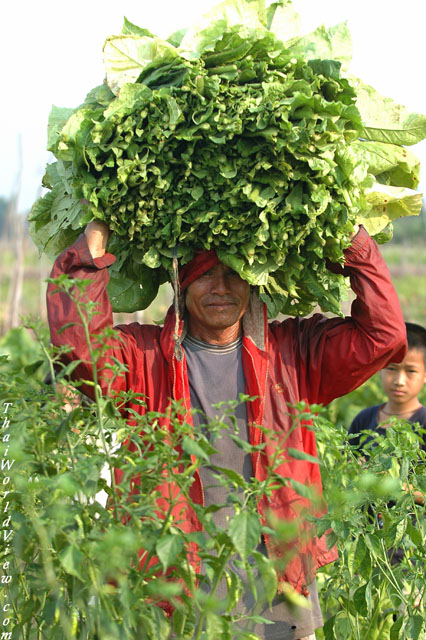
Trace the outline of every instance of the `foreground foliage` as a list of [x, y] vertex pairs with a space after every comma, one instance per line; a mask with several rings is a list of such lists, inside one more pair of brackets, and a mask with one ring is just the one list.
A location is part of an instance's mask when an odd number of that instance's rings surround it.
[[[31, 362], [14, 359], [0, 362], [0, 404], [10, 403], [7, 436], [0, 450], [10, 463], [2, 468], [9, 478], [10, 531], [7, 547], [2, 548], [2, 565], [11, 579], [0, 585], [0, 596], [6, 598], [14, 610], [7, 613], [12, 640], [55, 639], [168, 639], [173, 630], [177, 638], [210, 639], [219, 637], [251, 640], [257, 637], [251, 632], [254, 622], [262, 622], [261, 612], [276, 595], [277, 577], [272, 561], [258, 550], [262, 529], [257, 513], [257, 498], [284, 481], [271, 470], [263, 481], [246, 480], [235, 472], [217, 469], [221, 484], [228, 488], [234, 515], [227, 528], [217, 526], [211, 516], [216, 507], [204, 508], [192, 503], [189, 491], [197, 467], [208, 463], [217, 436], [233, 427], [233, 406], [218, 407], [217, 420], [209, 424], [209, 438], [200, 432], [194, 440], [192, 427], [182, 421], [179, 404], [173, 405], [170, 415], [148, 412], [141, 416], [133, 415], [131, 424], [121, 416], [120, 407], [129, 400], [143, 405], [144, 400], [130, 393], [115, 401], [101, 396], [94, 365], [94, 401], [84, 400], [67, 382], [75, 363], [63, 368], [59, 364], [61, 353], [40, 343], [44, 358]], [[204, 531], [184, 534], [170, 515], [183, 496], [194, 507]], [[250, 615], [233, 611], [245, 588], [253, 592], [257, 603], [256, 612]], [[197, 547], [204, 566], [203, 575], [197, 576], [187, 557]], [[78, 303], [82, 321], [87, 330], [87, 315], [95, 312], [91, 303]], [[216, 597], [216, 590], [223, 579], [228, 586], [226, 603]], [[236, 433], [232, 437], [248, 454], [252, 449]], [[39, 381], [46, 366], [52, 378], [51, 386]], [[168, 500], [161, 499], [158, 487], [168, 483]], [[294, 536], [293, 528], [284, 526], [279, 539]], [[113, 468], [124, 473], [118, 488], [115, 483]], [[96, 351], [90, 347], [94, 364], [102, 351], [102, 344]], [[143, 491], [135, 490], [138, 477], [143, 477]], [[294, 601], [299, 596], [291, 593], [287, 597]], [[31, 329], [38, 334], [40, 328], [33, 324]], [[129, 443], [135, 443], [135, 452], [129, 449]], [[265, 585], [259, 590], [259, 577]]]
[[321, 571], [319, 575], [322, 609], [325, 615], [324, 629], [317, 632], [317, 637], [327, 640], [364, 639], [372, 640], [425, 638], [425, 603], [426, 525], [424, 504], [416, 504], [415, 491], [426, 494], [425, 455], [419, 445], [424, 432], [415, 433], [410, 423], [395, 420], [387, 429], [385, 439], [379, 436], [363, 448], [361, 452], [355, 450], [348, 440], [346, 427], [339, 427], [319, 416], [316, 420], [317, 438], [322, 465], [322, 475], [329, 512], [319, 524], [319, 533], [331, 528], [329, 543], [336, 543], [339, 550], [339, 561]]
[[[159, 518], [157, 486], [167, 480], [187, 496], [196, 466], [206, 463], [234, 407], [218, 407], [218, 420], [209, 425], [213, 442], [198, 432], [195, 440], [190, 426], [180, 421], [178, 404], [170, 417], [173, 431], [165, 427], [165, 416], [150, 412], [129, 426], [111, 400], [96, 394], [95, 402], [75, 402], [67, 379], [71, 369], [53, 370], [60, 356], [41, 342], [33, 357], [0, 363], [0, 405], [10, 402], [10, 441], [2, 440], [1, 455], [13, 462], [9, 467], [2, 465], [2, 474], [10, 476], [11, 537], [2, 549], [1, 564], [12, 581], [0, 584], [0, 597], [12, 603], [12, 640], [68, 639], [168, 639], [173, 628], [177, 638], [196, 640], [238, 639], [256, 640], [250, 626], [259, 616], [238, 617], [233, 610], [244, 586], [235, 565], [248, 570], [249, 584], [260, 606], [266, 606], [276, 594], [277, 580], [273, 562], [256, 551], [262, 530], [257, 514], [256, 497], [281, 481], [272, 473], [263, 483], [247, 482], [237, 474], [217, 469], [221, 482], [228, 486], [236, 514], [226, 528], [214, 526], [211, 510], [195, 506], [205, 532], [185, 535], [170, 518]], [[386, 439], [378, 439], [359, 456], [348, 441], [346, 428], [335, 426], [318, 407], [315, 422], [328, 514], [317, 522], [319, 534], [330, 529], [329, 544], [338, 543], [340, 560], [318, 573], [321, 605], [326, 624], [316, 635], [326, 640], [421, 639], [425, 632], [425, 592], [426, 528], [423, 506], [415, 503], [414, 490], [426, 493], [425, 456], [419, 448], [419, 438], [406, 423], [396, 422], [387, 431]], [[199, 546], [205, 567], [204, 588], [195, 588], [195, 573], [188, 563], [187, 552], [193, 543]], [[215, 598], [216, 587], [225, 576], [229, 592], [225, 603]], [[291, 541], [294, 532], [290, 523], [283, 523], [279, 533], [281, 542]], [[136, 566], [140, 548], [154, 563], [142, 570]], [[125, 473], [118, 492], [110, 469], [119, 468]], [[140, 474], [144, 480], [144, 492], [134, 493], [131, 481]], [[52, 387], [41, 382], [47, 369], [57, 381]], [[159, 604], [172, 603], [175, 611], [170, 618]], [[392, 559], [397, 548], [403, 551], [402, 561], [395, 565]], [[138, 446], [133, 454], [123, 443], [132, 439]], [[256, 570], [265, 582], [260, 590], [254, 581]], [[236, 438], [245, 451], [251, 449]]]

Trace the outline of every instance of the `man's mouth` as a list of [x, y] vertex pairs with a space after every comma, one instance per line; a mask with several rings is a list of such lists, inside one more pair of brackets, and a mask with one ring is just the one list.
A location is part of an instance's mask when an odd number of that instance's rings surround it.
[[227, 302], [216, 302], [212, 303], [209, 303], [207, 306], [208, 308], [220, 310], [218, 309], [227, 309], [232, 307], [235, 306], [235, 303]]

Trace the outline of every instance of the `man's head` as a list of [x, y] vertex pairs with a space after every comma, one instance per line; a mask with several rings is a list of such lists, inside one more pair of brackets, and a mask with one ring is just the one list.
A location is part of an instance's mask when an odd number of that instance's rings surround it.
[[381, 380], [384, 391], [388, 397], [391, 407], [401, 413], [413, 409], [418, 402], [417, 397], [426, 381], [426, 330], [419, 325], [411, 323], [406, 323], [408, 350], [406, 355], [402, 362], [398, 363], [391, 363], [384, 369], [380, 373]]
[[250, 286], [234, 271], [222, 263], [218, 261], [195, 279], [187, 287], [185, 301], [189, 322], [189, 332], [195, 337], [217, 344], [226, 344], [237, 338], [241, 331], [241, 319], [248, 306], [250, 297]]

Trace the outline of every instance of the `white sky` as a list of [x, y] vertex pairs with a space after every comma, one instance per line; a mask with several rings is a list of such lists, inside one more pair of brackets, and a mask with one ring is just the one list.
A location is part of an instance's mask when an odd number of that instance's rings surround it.
[[[147, 28], [161, 37], [166, 37], [175, 30], [192, 23], [196, 17], [215, 4], [217, 0], [75, 0], [66, 4], [60, 0], [16, 0], [1, 5], [0, 16], [2, 26], [0, 44], [2, 98], [0, 102], [1, 142], [0, 165], [0, 196], [10, 197], [17, 183], [20, 147], [22, 149], [23, 169], [19, 207], [21, 211], [28, 210], [39, 193], [41, 178], [49, 158], [45, 150], [47, 121], [51, 106], [74, 107], [81, 103], [88, 91], [103, 81], [102, 46], [107, 36], [120, 32], [124, 15], [138, 26]], [[311, 31], [321, 23], [332, 25], [347, 19], [353, 42], [353, 59], [351, 71], [382, 93], [393, 98], [413, 111], [426, 113], [425, 50], [426, 0], [293, 0], [293, 6], [301, 14], [303, 31]], [[413, 149], [425, 163], [421, 183], [425, 190], [426, 166], [426, 143], [422, 142]]]

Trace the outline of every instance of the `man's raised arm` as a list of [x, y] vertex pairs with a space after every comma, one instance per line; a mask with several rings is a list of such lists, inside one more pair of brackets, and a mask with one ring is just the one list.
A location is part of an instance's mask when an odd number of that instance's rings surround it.
[[345, 266], [331, 265], [332, 270], [349, 277], [352, 289], [356, 295], [351, 307], [351, 315], [345, 318], [326, 318], [319, 314], [307, 319], [296, 321], [299, 349], [298, 356], [303, 365], [304, 376], [301, 385], [310, 401], [326, 404], [336, 397], [348, 393], [359, 386], [390, 361], [399, 362], [404, 357], [406, 349], [406, 329], [399, 301], [386, 264], [375, 242], [362, 226], [352, 240], [352, 244], [345, 252]]
[[[81, 361], [73, 373], [73, 379], [93, 380], [93, 366], [83, 324], [73, 297], [81, 295], [81, 303], [89, 301], [95, 304], [89, 320], [89, 331], [92, 347], [98, 346], [98, 336], [113, 325], [112, 307], [107, 292], [107, 286], [109, 279], [107, 267], [114, 263], [115, 257], [105, 251], [109, 236], [109, 228], [104, 224], [95, 220], [87, 225], [85, 232], [68, 248], [59, 255], [54, 264], [50, 278], [56, 278], [63, 274], [67, 274], [75, 280], [84, 280], [88, 282], [83, 294], [75, 286], [70, 295], [53, 283], [49, 283], [47, 293], [47, 302], [48, 318], [52, 343], [57, 346], [66, 346], [71, 349], [62, 357], [65, 364], [77, 360]], [[107, 342], [108, 350], [102, 360], [98, 362], [98, 373], [103, 369], [102, 386], [105, 390], [112, 372], [104, 367], [107, 362], [112, 363], [112, 357], [125, 364], [128, 359], [128, 352], [131, 348], [129, 341], [110, 337]], [[125, 388], [125, 381], [123, 376], [114, 383], [115, 390]], [[93, 397], [93, 387], [84, 384], [83, 391], [89, 396]]]

